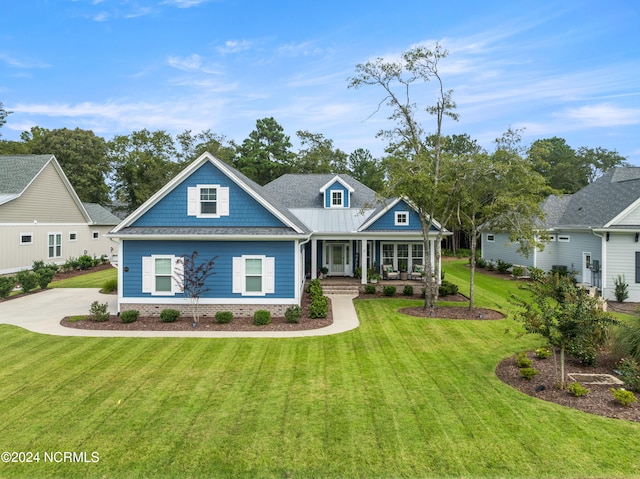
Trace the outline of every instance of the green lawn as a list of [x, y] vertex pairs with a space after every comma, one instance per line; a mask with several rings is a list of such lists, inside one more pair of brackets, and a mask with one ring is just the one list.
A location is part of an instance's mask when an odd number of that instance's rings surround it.
[[85, 274], [66, 279], [53, 282], [49, 284], [49, 288], [102, 288], [105, 282], [112, 279], [117, 279], [117, 268], [110, 268], [103, 270]]
[[[495, 365], [504, 357], [541, 343], [531, 335], [516, 340], [514, 321], [454, 321], [412, 318], [396, 312], [398, 308], [419, 302], [400, 299], [356, 301], [361, 328], [331, 337], [283, 339], [62, 338], [33, 334], [12, 326], [0, 325], [0, 412], [0, 451], [41, 451], [40, 463], [0, 465], [0, 477], [229, 477], [266, 478], [363, 477], [458, 477], [553, 478], [640, 477], [640, 424], [597, 417], [530, 398], [501, 383], [494, 375]], [[503, 296], [515, 283], [487, 277], [479, 307], [494, 304], [509, 308]], [[44, 463], [43, 451], [99, 452], [99, 463]], [[459, 261], [445, 265], [448, 280], [463, 283], [466, 271]]]

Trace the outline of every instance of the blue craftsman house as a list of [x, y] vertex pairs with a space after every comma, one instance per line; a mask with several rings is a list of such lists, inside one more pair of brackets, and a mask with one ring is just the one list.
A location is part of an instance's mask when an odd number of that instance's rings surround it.
[[[327, 276], [352, 277], [357, 273], [362, 275], [361, 283], [367, 283], [367, 269], [371, 268], [388, 278], [419, 278], [424, 264], [424, 255], [420, 219], [414, 210], [401, 198], [380, 202], [373, 191], [348, 175], [285, 175], [264, 186], [260, 186], [227, 164], [206, 152], [111, 231], [109, 236], [118, 240], [119, 310], [138, 309], [143, 315], [158, 315], [163, 308], [187, 309], [188, 303], [182, 291], [183, 274], [181, 258], [197, 250], [200, 262], [216, 257], [214, 271], [200, 300], [202, 312], [209, 315], [221, 310], [230, 310], [236, 315], [252, 315], [256, 309], [269, 309], [273, 315], [282, 316], [288, 306], [299, 304], [305, 280], [327, 270]], [[434, 227], [432, 245], [438, 231]]]

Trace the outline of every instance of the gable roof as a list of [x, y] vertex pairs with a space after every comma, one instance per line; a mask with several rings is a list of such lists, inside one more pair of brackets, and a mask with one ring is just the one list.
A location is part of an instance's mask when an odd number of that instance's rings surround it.
[[29, 155], [0, 155], [0, 205], [8, 202], [20, 197], [49, 164], [53, 166], [60, 178], [64, 186], [81, 213], [88, 223], [93, 222], [85, 207], [79, 198], [54, 155], [49, 154], [43, 155]]
[[550, 196], [542, 204], [547, 217], [543, 225], [549, 228], [601, 228], [609, 226], [618, 216], [640, 201], [640, 167], [618, 167], [606, 173], [595, 181], [574, 194], [559, 196]]
[[[130, 227], [134, 223], [170, 192], [185, 180], [205, 163], [210, 162], [222, 173], [241, 188], [277, 218], [295, 234], [308, 234], [309, 232], [305, 225], [285, 207], [280, 202], [279, 197], [248, 178], [237, 170], [209, 153], [205, 152], [126, 218], [113, 229], [110, 234], [118, 236], [115, 233], [161, 235], [163, 232], [168, 233], [168, 228], [174, 233], [171, 234], [192, 236], [202, 234], [230, 234], [239, 236], [259, 234], [265, 228], [169, 228], [171, 227], [158, 228]], [[278, 229], [282, 235], [283, 228]], [[276, 230], [274, 227], [269, 230]]]

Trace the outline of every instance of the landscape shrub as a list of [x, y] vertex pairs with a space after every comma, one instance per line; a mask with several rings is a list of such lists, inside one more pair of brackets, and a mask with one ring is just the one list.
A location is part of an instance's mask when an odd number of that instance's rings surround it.
[[383, 289], [383, 295], [388, 296], [393, 296], [395, 295], [397, 290], [395, 286], [384, 286]]
[[326, 318], [328, 311], [328, 298], [325, 296], [319, 296], [312, 301], [309, 308], [309, 314], [310, 318], [315, 318], [313, 319], [322, 318]]
[[612, 393], [614, 400], [621, 404], [623, 406], [628, 407], [632, 404], [637, 402], [637, 399], [633, 393], [622, 388], [618, 389], [614, 388], [609, 389]]
[[34, 273], [38, 284], [41, 289], [45, 289], [50, 283], [55, 275], [55, 271], [47, 267], [39, 269]]
[[18, 272], [16, 276], [17, 281], [20, 285], [22, 293], [27, 293], [32, 290], [34, 290], [38, 285], [38, 280], [36, 274], [29, 270], [23, 270]]
[[493, 260], [490, 260], [486, 262], [486, 269], [489, 271], [494, 271], [495, 269], [495, 264]]
[[160, 320], [163, 322], [169, 323], [174, 322], [180, 317], [180, 311], [173, 309], [163, 309], [160, 314]]
[[309, 284], [308, 291], [312, 300], [315, 298], [323, 295], [323, 292], [320, 280], [318, 279], [314, 279], [309, 282]]
[[293, 306], [289, 306], [285, 312], [285, 319], [286, 323], [298, 323], [302, 313], [300, 306], [296, 305], [291, 305]]
[[413, 296], [414, 292], [413, 286], [409, 285], [405, 285], [403, 289], [403, 295], [408, 296]]
[[113, 293], [111, 292], [117, 291], [118, 285], [117, 277], [113, 279], [110, 279], [104, 282], [101, 291], [106, 294]]
[[267, 310], [256, 310], [253, 316], [253, 323], [260, 326], [262, 325], [266, 325], [270, 324], [271, 320], [271, 315], [269, 311]]
[[139, 316], [139, 311], [135, 310], [127, 310], [120, 313], [120, 318], [123, 323], [131, 323], [137, 321], [137, 320]]
[[629, 390], [637, 392], [640, 392], [640, 367], [635, 359], [629, 358], [622, 358], [616, 367], [618, 371], [621, 379]]
[[219, 324], [226, 324], [232, 321], [233, 317], [233, 313], [230, 311], [219, 311], [215, 313], [215, 321]]
[[578, 382], [573, 382], [568, 386], [567, 390], [576, 397], [580, 397], [585, 396], [589, 394], [590, 390], [583, 386]]
[[542, 347], [534, 350], [537, 359], [545, 359], [549, 358], [552, 354], [552, 352], [550, 348], [546, 347]]
[[486, 268], [487, 264], [487, 262], [484, 258], [480, 257], [477, 257], [476, 260], [476, 266], [480, 268]]
[[89, 319], [98, 322], [103, 322], [108, 320], [109, 316], [108, 307], [108, 303], [99, 303], [98, 301], [94, 301], [91, 305], [89, 313]]
[[625, 276], [619, 274], [614, 280], [614, 284], [615, 288], [614, 290], [614, 294], [616, 298], [616, 301], [621, 303], [625, 301], [629, 296], [628, 289], [628, 285], [625, 280]]
[[537, 281], [541, 281], [545, 278], [545, 273], [542, 269], [533, 267], [528, 267], [529, 272], [529, 276], [532, 280]]
[[515, 359], [516, 365], [519, 368], [531, 368], [532, 364], [532, 360], [527, 357], [526, 352], [522, 352], [517, 354]]
[[441, 285], [439, 287], [439, 295], [442, 296], [446, 296], [455, 295], [457, 294], [459, 290], [457, 285], [453, 283], [446, 281], [442, 281]]
[[527, 380], [531, 380], [535, 375], [539, 374], [539, 370], [529, 367], [525, 367], [527, 368], [520, 368], [519, 370], [521, 377], [522, 377]]
[[80, 264], [77, 258], [70, 257], [62, 266], [61, 268], [63, 272], [69, 272], [74, 271], [80, 267]]
[[93, 267], [94, 265], [94, 260], [91, 256], [87, 255], [82, 255], [77, 259], [78, 267], [82, 270], [87, 270]]
[[636, 311], [634, 315], [625, 320], [625, 324], [621, 327], [615, 328], [611, 344], [613, 350], [620, 358], [631, 358], [640, 363], [640, 312]]
[[525, 275], [525, 268], [522, 266], [513, 266], [512, 269], [512, 274], [514, 277], [515, 278], [519, 278]]
[[496, 262], [496, 269], [497, 269], [499, 273], [507, 273], [508, 271], [512, 266], [512, 264], [499, 259]]
[[366, 286], [365, 284], [364, 290], [365, 294], [375, 294], [376, 292], [376, 286], [372, 284], [367, 284]]
[[15, 287], [16, 283], [16, 278], [13, 276], [0, 276], [0, 298], [4, 299], [8, 297]]
[[44, 261], [40, 260], [35, 260], [34, 262], [33, 260], [32, 270], [34, 273], [39, 271], [40, 270], [46, 268], [50, 269], [56, 273], [59, 271], [60, 267], [56, 264], [55, 263], [45, 264]]

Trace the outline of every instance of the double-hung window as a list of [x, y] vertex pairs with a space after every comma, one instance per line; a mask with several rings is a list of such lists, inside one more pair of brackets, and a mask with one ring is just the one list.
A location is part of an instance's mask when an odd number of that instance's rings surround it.
[[245, 255], [233, 258], [233, 293], [241, 294], [244, 296], [262, 296], [275, 292], [275, 258], [261, 255]]
[[342, 207], [343, 205], [343, 191], [341, 190], [332, 190], [331, 193], [331, 207]]
[[173, 295], [182, 292], [183, 270], [182, 260], [176, 256], [166, 255], [156, 255], [142, 258], [143, 268], [142, 291], [154, 295]]
[[61, 248], [62, 244], [62, 233], [49, 233], [48, 238], [48, 258], [58, 258], [62, 256]]
[[229, 188], [211, 184], [212, 185], [199, 185], [188, 188], [188, 216], [194, 216], [200, 218], [218, 218], [224, 216], [229, 216]]

